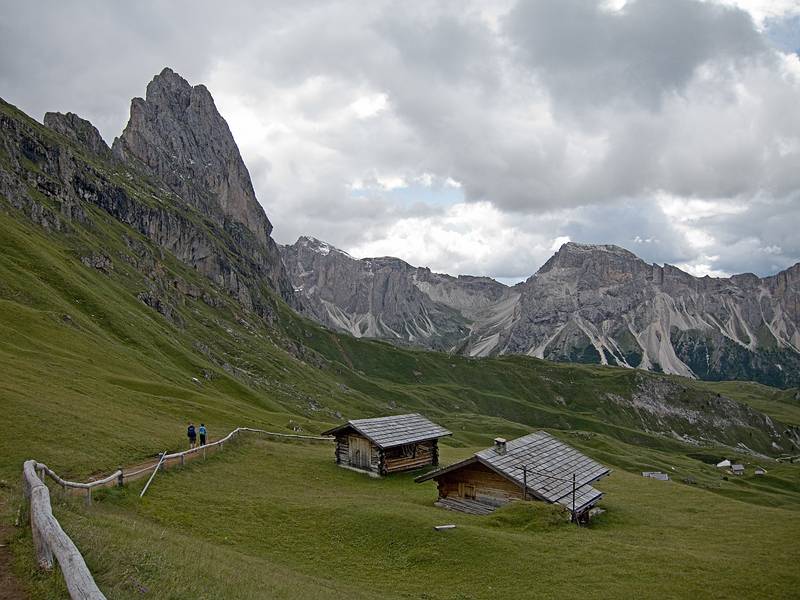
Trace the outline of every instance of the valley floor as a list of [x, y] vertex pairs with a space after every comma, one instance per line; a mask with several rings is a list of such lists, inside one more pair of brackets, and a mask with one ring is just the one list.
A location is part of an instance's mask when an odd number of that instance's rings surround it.
[[[55, 513], [82, 551], [101, 588], [111, 598], [441, 598], [445, 599], [514, 598], [572, 598], [585, 595], [604, 598], [794, 598], [800, 585], [798, 538], [800, 534], [800, 508], [795, 491], [800, 475], [797, 465], [780, 467], [791, 488], [782, 501], [771, 501], [772, 491], [757, 499], [758, 487], [741, 488], [742, 498], [761, 500], [758, 504], [737, 499], [737, 483], [731, 483], [730, 496], [674, 481], [660, 482], [618, 469], [596, 486], [607, 494], [601, 505], [608, 510], [588, 527], [580, 529], [562, 521], [546, 505], [513, 506], [484, 518], [449, 512], [432, 506], [436, 495], [434, 483], [415, 484], [411, 473], [378, 480], [336, 467], [328, 444], [245, 439], [211, 459], [158, 475], [144, 499], [137, 498], [144, 481], [99, 493], [90, 508], [73, 498], [56, 502]], [[33, 598], [54, 598], [64, 593], [59, 574], [35, 578]], [[14, 545], [22, 569], [33, 560], [29, 534]], [[471, 454], [476, 448], [442, 448], [445, 464]], [[455, 523], [458, 528], [437, 533], [433, 525]]]

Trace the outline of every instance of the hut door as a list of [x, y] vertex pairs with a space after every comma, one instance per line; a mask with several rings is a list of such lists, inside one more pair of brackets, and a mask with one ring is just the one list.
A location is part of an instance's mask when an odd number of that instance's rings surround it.
[[475, 486], [469, 483], [459, 482], [459, 494], [462, 498], [471, 499], [475, 499]]
[[371, 461], [371, 450], [369, 441], [362, 437], [350, 436], [349, 441], [350, 465], [358, 468], [369, 469]]

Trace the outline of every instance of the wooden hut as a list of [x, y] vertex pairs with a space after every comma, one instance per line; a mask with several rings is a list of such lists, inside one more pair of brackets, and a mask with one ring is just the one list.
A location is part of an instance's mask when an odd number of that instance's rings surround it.
[[589, 484], [610, 473], [609, 469], [545, 432], [540, 431], [508, 442], [501, 438], [496, 438], [494, 447], [483, 450], [460, 462], [416, 478], [417, 483], [435, 479], [438, 486], [437, 506], [475, 514], [488, 514], [498, 507], [514, 500], [536, 500], [559, 504], [571, 511], [574, 519], [584, 521], [588, 519], [588, 511], [602, 498], [602, 494]]
[[453, 433], [418, 414], [401, 415], [367, 419], [351, 420], [344, 424], [324, 432], [323, 435], [336, 436], [335, 460], [337, 464], [346, 467], [385, 475], [390, 473], [415, 469], [428, 465], [438, 465], [438, 439]]

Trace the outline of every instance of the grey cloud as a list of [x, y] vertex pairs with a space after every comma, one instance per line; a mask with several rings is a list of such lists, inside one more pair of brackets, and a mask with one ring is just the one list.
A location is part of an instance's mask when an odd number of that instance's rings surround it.
[[519, 3], [504, 21], [509, 37], [523, 58], [558, 98], [560, 109], [566, 102], [570, 107], [593, 108], [613, 103], [638, 102], [656, 110], [659, 106], [663, 95], [683, 91], [698, 67], [709, 61], [733, 61], [751, 59], [763, 53], [765, 46], [748, 14], [738, 9], [690, 0], [636, 0], [629, 2], [619, 11], [613, 11], [592, 0], [560, 0], [556, 2], [539, 0]]

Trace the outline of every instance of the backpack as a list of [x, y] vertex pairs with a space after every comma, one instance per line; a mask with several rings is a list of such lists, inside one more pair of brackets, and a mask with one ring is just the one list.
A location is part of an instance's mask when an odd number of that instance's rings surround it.
[[188, 437], [195, 437], [195, 427], [193, 426], [189, 426], [187, 431]]

